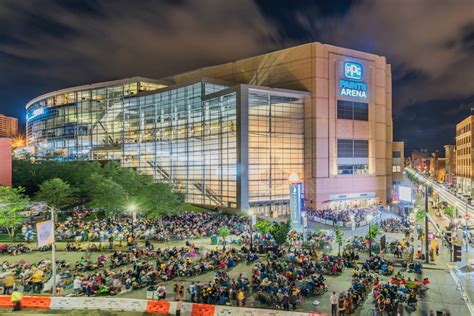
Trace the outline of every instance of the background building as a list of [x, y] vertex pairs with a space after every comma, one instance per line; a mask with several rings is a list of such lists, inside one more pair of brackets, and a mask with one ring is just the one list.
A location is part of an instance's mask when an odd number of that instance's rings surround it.
[[0, 137], [6, 137], [11, 138], [17, 135], [18, 133], [18, 119], [13, 117], [5, 116], [7, 115], [0, 114]]
[[392, 180], [392, 137], [391, 70], [383, 57], [318, 43], [311, 43], [222, 65], [204, 68], [156, 81], [137, 78], [66, 89], [38, 97], [27, 104], [27, 142], [37, 148], [37, 155], [52, 155], [59, 159], [70, 160], [74, 159], [119, 160], [124, 165], [151, 174], [156, 178], [181, 185], [185, 188], [187, 200], [192, 203], [245, 210], [251, 208], [260, 213], [276, 216], [287, 212], [289, 195], [288, 176], [296, 173], [304, 183], [305, 206], [314, 208], [383, 203], [390, 199]]
[[445, 150], [445, 163], [446, 167], [445, 174], [445, 179], [444, 181], [451, 186], [455, 186], [456, 165], [456, 146], [454, 145], [446, 145], [444, 146]]
[[393, 142], [392, 151], [392, 162], [393, 182], [394, 184], [398, 184], [399, 182], [403, 181], [404, 177], [403, 175], [404, 169], [405, 160], [404, 155], [404, 142]]
[[423, 150], [413, 150], [411, 156], [411, 166], [417, 170], [421, 172], [427, 173], [429, 172], [429, 168], [430, 160], [431, 156], [430, 155], [426, 149], [421, 149]]
[[456, 186], [461, 192], [471, 196], [474, 194], [474, 157], [473, 153], [474, 119], [474, 115], [471, 115], [456, 125]]
[[0, 185], [7, 186], [12, 186], [12, 140], [9, 138], [0, 138]]

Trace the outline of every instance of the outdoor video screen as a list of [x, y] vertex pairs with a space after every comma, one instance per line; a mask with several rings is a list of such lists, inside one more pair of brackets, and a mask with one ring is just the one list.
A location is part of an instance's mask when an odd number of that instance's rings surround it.
[[409, 187], [403, 186], [399, 186], [399, 200], [402, 201], [408, 202], [412, 202], [412, 189]]

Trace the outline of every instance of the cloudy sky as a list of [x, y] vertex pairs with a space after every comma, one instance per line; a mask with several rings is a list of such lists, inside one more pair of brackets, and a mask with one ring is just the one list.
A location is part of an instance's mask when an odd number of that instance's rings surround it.
[[408, 149], [423, 148], [434, 150], [454, 141], [454, 124], [470, 113], [474, 105], [474, 0], [412, 0], [386, 1], [364, 0], [355, 1], [203, 0], [190, 1], [182, 0], [166, 1], [76, 0], [0, 0], [0, 113], [16, 116], [24, 121], [24, 103], [42, 93], [70, 86], [137, 75], [156, 78], [196, 68], [234, 60], [311, 41], [323, 42], [386, 56], [393, 69], [394, 139], [405, 141]]

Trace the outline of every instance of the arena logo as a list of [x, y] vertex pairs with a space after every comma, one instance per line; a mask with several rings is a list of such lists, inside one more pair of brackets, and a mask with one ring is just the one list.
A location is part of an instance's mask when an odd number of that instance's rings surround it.
[[344, 74], [346, 78], [351, 79], [357, 80], [361, 80], [363, 76], [363, 69], [361, 64], [354, 62], [345, 62], [344, 65]]
[[343, 63], [343, 70], [344, 76], [348, 79], [340, 79], [339, 86], [339, 92], [340, 96], [355, 98], [367, 98], [367, 83], [362, 82], [363, 74], [363, 68], [361, 64], [355, 62], [347, 61]]

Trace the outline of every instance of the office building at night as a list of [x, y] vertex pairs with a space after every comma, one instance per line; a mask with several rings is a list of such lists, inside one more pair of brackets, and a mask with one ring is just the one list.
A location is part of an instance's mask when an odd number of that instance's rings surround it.
[[5, 116], [7, 115], [0, 114], [0, 137], [3, 137], [12, 138], [18, 134], [18, 119], [13, 117]]
[[11, 138], [4, 137], [0, 137], [0, 186], [12, 186], [12, 142]]
[[474, 126], [474, 115], [470, 115], [462, 121], [456, 125], [456, 187], [460, 192], [470, 196], [474, 195], [474, 155], [472, 150], [473, 148]]
[[318, 43], [311, 43], [221, 65], [204, 68], [157, 80], [134, 78], [71, 88], [49, 93], [27, 103], [27, 145], [34, 147], [39, 158], [48, 156], [60, 160], [116, 160], [127, 166], [182, 187], [189, 203], [242, 210], [253, 209], [262, 214], [277, 216], [288, 212], [289, 175], [297, 175], [304, 186], [304, 205], [309, 208], [356, 206], [384, 203], [390, 199], [392, 180], [392, 131], [391, 70], [384, 57]]
[[445, 182], [451, 186], [455, 185], [456, 167], [456, 146], [454, 145], [446, 145], [444, 146], [445, 150], [446, 168], [445, 177]]

